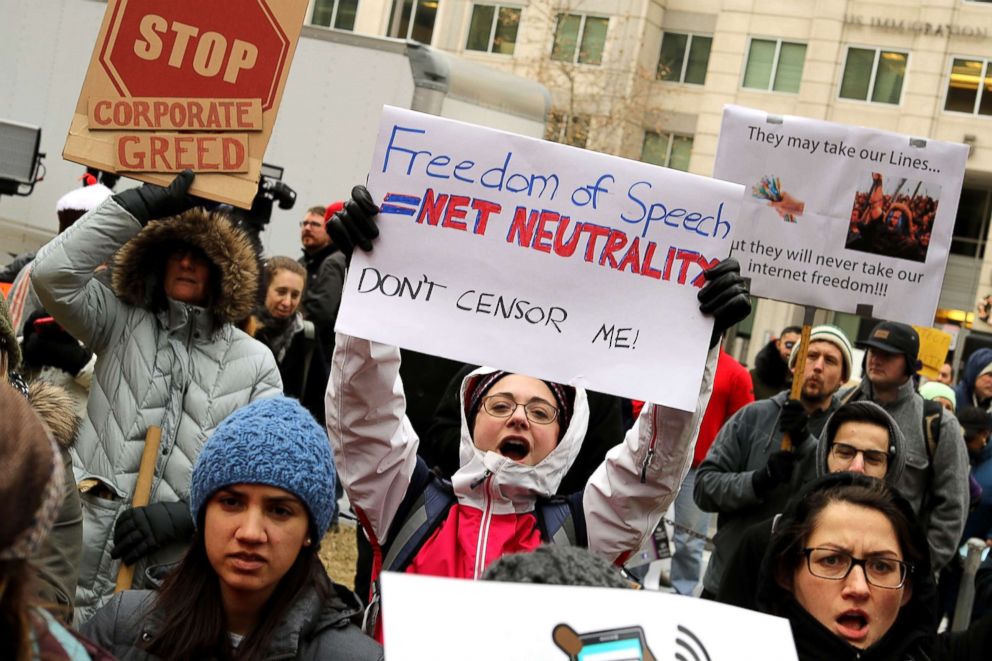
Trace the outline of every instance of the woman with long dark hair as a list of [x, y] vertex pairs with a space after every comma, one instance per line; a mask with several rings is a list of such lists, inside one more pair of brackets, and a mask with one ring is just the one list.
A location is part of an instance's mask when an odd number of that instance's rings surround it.
[[967, 632], [937, 635], [937, 603], [926, 538], [908, 502], [881, 480], [845, 471], [820, 478], [790, 503], [777, 524], [762, 569], [763, 578], [758, 594], [759, 609], [789, 619], [800, 661], [857, 659], [861, 661], [968, 659], [985, 658], [990, 641], [991, 616], [983, 619]]
[[350, 621], [362, 608], [353, 593], [329, 580], [315, 552], [329, 525], [334, 509], [334, 465], [327, 436], [296, 400], [280, 397], [255, 402], [227, 417], [204, 447], [193, 471], [189, 506], [197, 528], [192, 544], [182, 561], [165, 579], [159, 592], [129, 591], [118, 594], [83, 627], [85, 632], [121, 659], [141, 658], [180, 659], [248, 659], [271, 658], [366, 660], [383, 658], [381, 648]]

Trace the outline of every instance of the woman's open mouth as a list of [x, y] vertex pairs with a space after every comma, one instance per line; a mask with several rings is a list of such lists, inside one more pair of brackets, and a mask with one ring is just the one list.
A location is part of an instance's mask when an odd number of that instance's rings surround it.
[[855, 609], [846, 611], [836, 618], [837, 628], [837, 633], [844, 638], [851, 641], [862, 641], [867, 637], [869, 620], [867, 614], [860, 610]]
[[502, 441], [498, 447], [498, 453], [514, 461], [521, 462], [530, 452], [530, 445], [525, 439], [518, 437], [508, 437]]

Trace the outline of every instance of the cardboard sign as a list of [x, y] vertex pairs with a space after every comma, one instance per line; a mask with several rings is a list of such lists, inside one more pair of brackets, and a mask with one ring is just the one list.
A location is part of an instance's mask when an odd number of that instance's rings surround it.
[[741, 197], [741, 186], [395, 108], [384, 109], [368, 187], [382, 210], [377, 221], [382, 234], [371, 253], [354, 253], [337, 322], [338, 331], [474, 364], [483, 364], [546, 379], [694, 411], [713, 321], [699, 313], [697, 298], [704, 270], [726, 256]]
[[724, 112], [713, 176], [748, 186], [733, 248], [755, 295], [805, 305], [928, 326], [933, 321], [945, 269], [968, 152], [966, 145], [913, 138], [905, 135], [792, 116], [779, 117], [748, 108], [727, 105]]
[[207, 4], [197, 0], [110, 0], [63, 150], [65, 159], [113, 172], [126, 172], [133, 178], [166, 186], [173, 174], [187, 168], [197, 171], [192, 194], [248, 209], [256, 193], [261, 165], [308, 4], [307, 0], [213, 0]]
[[[780, 661], [798, 659], [787, 620], [713, 602], [651, 591], [448, 579], [387, 572], [382, 577], [383, 632], [386, 657], [392, 661], [450, 660], [501, 661], [520, 659], [606, 661], [661, 659], [773, 659]], [[466, 604], [486, 604], [484, 611]]]
[[951, 345], [952, 337], [949, 333], [930, 327], [915, 326], [920, 342], [918, 358], [923, 365], [919, 372], [922, 376], [932, 380], [936, 379], [939, 375], [940, 370], [944, 363]]

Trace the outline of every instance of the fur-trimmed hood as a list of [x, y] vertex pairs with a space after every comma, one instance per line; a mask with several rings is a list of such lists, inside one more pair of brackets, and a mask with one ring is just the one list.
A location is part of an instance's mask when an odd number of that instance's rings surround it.
[[189, 244], [202, 250], [220, 275], [219, 287], [212, 283], [213, 296], [207, 306], [219, 323], [234, 323], [246, 318], [254, 306], [258, 290], [258, 262], [249, 237], [242, 231], [236, 228], [225, 215], [196, 208], [172, 218], [152, 221], [116, 253], [112, 278], [113, 289], [120, 299], [132, 305], [152, 309], [162, 283], [164, 260], [163, 247], [180, 242]]
[[74, 443], [81, 418], [75, 413], [75, 403], [69, 393], [62, 387], [44, 381], [36, 380], [29, 384], [29, 403], [42, 421], [57, 443], [63, 448], [69, 448]]

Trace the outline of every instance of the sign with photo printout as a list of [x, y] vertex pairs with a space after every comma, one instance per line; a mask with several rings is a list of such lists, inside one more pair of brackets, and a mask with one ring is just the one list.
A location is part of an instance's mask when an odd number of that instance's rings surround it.
[[63, 152], [64, 159], [166, 186], [176, 173], [188, 168], [197, 173], [191, 192], [199, 196], [249, 209], [255, 196], [262, 162], [309, 0], [109, 0]]
[[[742, 659], [797, 660], [788, 620], [705, 600], [643, 590], [463, 580], [387, 572], [382, 575], [383, 630], [386, 657], [391, 661], [452, 660], [495, 661], [540, 659], [546, 661], [641, 661], [680, 658], [719, 661]], [[476, 608], [466, 608], [465, 604], [486, 604], [486, 617]]]
[[469, 363], [485, 365], [691, 411], [695, 407], [713, 322], [698, 311], [697, 293], [704, 283], [703, 271], [727, 255], [743, 189], [737, 185], [570, 147], [386, 106], [383, 112], [368, 185], [381, 210], [377, 221], [382, 234], [371, 253], [354, 252], [336, 328], [345, 333]]
[[725, 106], [713, 174], [717, 178], [746, 185], [745, 199], [734, 239], [733, 253], [741, 262], [743, 275], [750, 278], [753, 295], [843, 312], [861, 312], [869, 316], [925, 326], [932, 324], [942, 284], [969, 148], [962, 144], [912, 138], [906, 135], [792, 116], [772, 116], [762, 111], [736, 106]]

